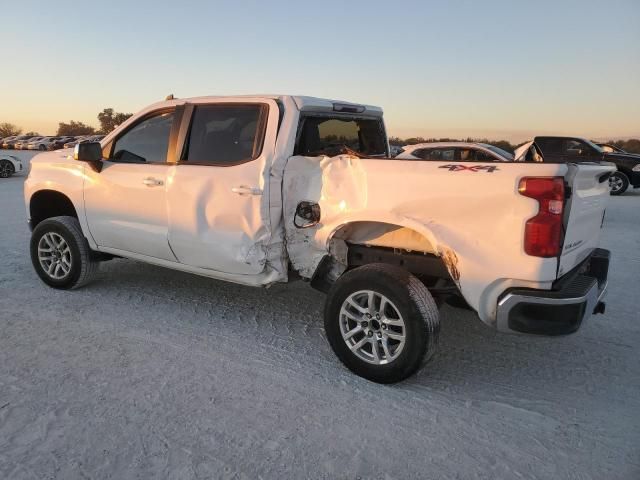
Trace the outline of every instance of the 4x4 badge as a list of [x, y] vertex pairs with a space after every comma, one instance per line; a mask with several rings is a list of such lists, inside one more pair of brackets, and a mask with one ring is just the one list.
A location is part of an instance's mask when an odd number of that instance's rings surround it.
[[489, 173], [493, 173], [495, 171], [499, 170], [497, 166], [491, 165], [477, 165], [469, 166], [458, 164], [449, 164], [438, 167], [441, 168], [446, 168], [453, 172], [465, 171], [466, 170], [474, 172], [484, 171]]

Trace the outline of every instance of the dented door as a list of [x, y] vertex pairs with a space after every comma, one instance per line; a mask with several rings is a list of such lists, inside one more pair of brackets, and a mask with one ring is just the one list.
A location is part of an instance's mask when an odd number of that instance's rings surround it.
[[[184, 153], [177, 165], [173, 176], [168, 182], [169, 243], [179, 262], [190, 266], [234, 274], [256, 275], [264, 271], [267, 260], [266, 243], [270, 237], [268, 198], [268, 172], [273, 157], [278, 118], [278, 107], [274, 101], [249, 102], [240, 100], [236, 102], [226, 100], [194, 106], [189, 129], [190, 133], [184, 140]], [[263, 109], [254, 128], [251, 108], [257, 105]], [[261, 138], [256, 149], [248, 143], [252, 132]]]

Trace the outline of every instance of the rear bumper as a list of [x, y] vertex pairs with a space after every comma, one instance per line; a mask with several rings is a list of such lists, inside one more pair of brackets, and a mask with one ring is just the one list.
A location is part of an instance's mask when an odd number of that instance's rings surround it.
[[545, 335], [562, 335], [575, 332], [584, 320], [593, 314], [604, 313], [604, 304], [602, 300], [606, 292], [610, 252], [604, 249], [595, 249], [593, 253], [576, 268], [555, 282], [551, 290], [520, 289], [516, 288], [507, 290], [498, 300], [497, 313], [497, 330], [506, 332]]

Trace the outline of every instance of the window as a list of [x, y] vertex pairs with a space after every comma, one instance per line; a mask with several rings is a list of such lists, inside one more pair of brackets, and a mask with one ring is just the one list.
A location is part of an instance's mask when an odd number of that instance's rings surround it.
[[459, 158], [457, 158], [457, 160], [465, 162], [470, 162], [475, 161], [476, 157], [475, 156], [475, 151], [472, 149], [467, 149], [462, 148], [458, 149], [459, 154]]
[[585, 143], [581, 141], [573, 139], [565, 140], [564, 145], [564, 151], [563, 153], [569, 156], [588, 156], [594, 153], [590, 147]]
[[[441, 161], [453, 161], [455, 158], [455, 148], [437, 148], [435, 149], [423, 149], [413, 153], [414, 155], [426, 160]], [[420, 155], [416, 155], [417, 152]]]
[[543, 154], [560, 154], [562, 151], [562, 138], [552, 138], [536, 138], [535, 141], [536, 143], [542, 151]]
[[166, 162], [169, 143], [170, 134], [173, 122], [174, 112], [165, 112], [146, 118], [127, 131], [120, 137], [115, 142], [110, 160], [114, 162], [129, 163], [141, 163], [148, 162], [159, 163]]
[[343, 153], [348, 149], [352, 150], [362, 155], [377, 156], [383, 156], [387, 155], [386, 139], [381, 120], [351, 117], [319, 117], [307, 116], [302, 121], [298, 135], [298, 141], [294, 153], [298, 155], [313, 156], [323, 155], [334, 156]]
[[488, 153], [483, 151], [477, 150], [476, 153], [476, 161], [481, 162], [492, 162], [497, 161], [496, 157]]
[[187, 149], [183, 157], [185, 161], [200, 164], [231, 165], [255, 159], [260, 155], [264, 138], [264, 127], [268, 107], [257, 104], [240, 105], [236, 104], [215, 104], [195, 107], [189, 137]]

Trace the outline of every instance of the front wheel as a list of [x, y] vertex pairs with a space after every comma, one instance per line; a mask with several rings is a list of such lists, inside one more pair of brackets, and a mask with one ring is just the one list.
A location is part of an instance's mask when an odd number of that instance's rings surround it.
[[44, 151], [46, 150], [46, 146], [41, 144], [40, 146], [39, 144], [39, 149], [40, 151]]
[[325, 329], [330, 346], [345, 366], [358, 375], [378, 383], [392, 383], [400, 381], [410, 376], [435, 353], [439, 330], [439, 318], [437, 306], [424, 284], [407, 271], [394, 266], [383, 264], [369, 264], [349, 271], [337, 280], [329, 292], [325, 307]]
[[8, 160], [1, 160], [0, 163], [0, 178], [7, 178], [11, 176], [15, 173], [15, 168], [13, 164], [13, 163]]
[[616, 170], [609, 178], [610, 191], [611, 195], [620, 195], [624, 193], [628, 188], [629, 184], [629, 180], [627, 176], [622, 172]]
[[47, 219], [38, 224], [32, 234], [30, 245], [31, 260], [37, 274], [49, 286], [59, 289], [68, 289], [77, 288], [89, 282], [96, 271], [99, 263], [93, 258], [87, 241], [76, 218], [67, 216], [60, 216]]

